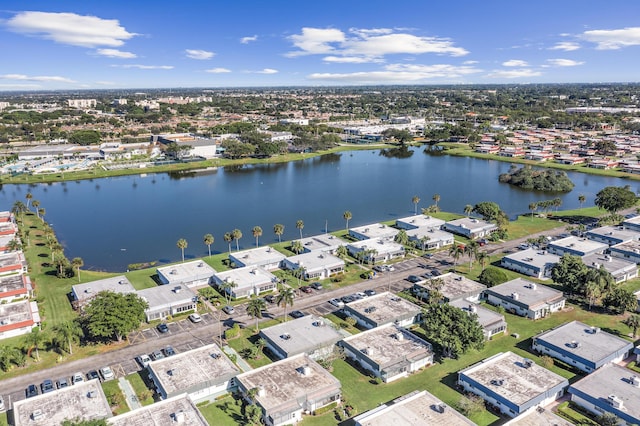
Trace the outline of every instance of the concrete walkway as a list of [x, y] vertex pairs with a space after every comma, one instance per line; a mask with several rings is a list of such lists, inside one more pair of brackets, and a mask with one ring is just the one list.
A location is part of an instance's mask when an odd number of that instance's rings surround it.
[[235, 361], [243, 372], [249, 371], [253, 369], [234, 349], [227, 345], [226, 345], [222, 347], [222, 349], [227, 355], [234, 355], [236, 359], [235, 360]]
[[125, 395], [126, 401], [131, 410], [134, 410], [141, 407], [141, 405], [138, 399], [136, 394], [128, 380], [122, 377], [118, 379], [119, 381], [119, 386]]

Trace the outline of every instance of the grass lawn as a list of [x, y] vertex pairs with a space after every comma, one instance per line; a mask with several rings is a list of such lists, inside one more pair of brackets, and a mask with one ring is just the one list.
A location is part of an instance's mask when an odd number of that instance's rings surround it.
[[[240, 330], [240, 336], [233, 338], [227, 340], [227, 344], [238, 353], [241, 354], [243, 350], [254, 346], [259, 338], [259, 334], [255, 333], [255, 328], [251, 326]], [[269, 364], [273, 361], [262, 350], [255, 359], [245, 358], [244, 359], [251, 367], [256, 368]], [[260, 328], [264, 328], [282, 323], [281, 319], [276, 319], [260, 324]]]
[[566, 401], [558, 405], [557, 409], [559, 416], [564, 418], [576, 425], [589, 426], [596, 426], [599, 424], [588, 417], [570, 407], [569, 401]]
[[[103, 390], [107, 399], [111, 405], [111, 408], [114, 415], [122, 414], [131, 410], [127, 404], [126, 399], [124, 394], [120, 388], [117, 380], [112, 380], [107, 382], [103, 382], [102, 385]], [[114, 400], [118, 402], [117, 404], [113, 404]]]
[[241, 406], [236, 404], [236, 400], [230, 396], [224, 398], [208, 404], [198, 404], [198, 408], [209, 424], [219, 426], [236, 426], [243, 423], [244, 417], [241, 412]]
[[7, 413], [6, 411], [2, 413], [0, 413], [0, 426], [8, 426], [8, 422]]
[[533, 234], [563, 226], [564, 224], [555, 220], [547, 219], [547, 218], [528, 215], [519, 215], [517, 220], [509, 222], [508, 229], [508, 238], [509, 240], [521, 238]]
[[152, 383], [146, 370], [143, 370], [126, 376], [126, 378], [129, 382], [134, 390], [139, 401], [143, 406], [150, 405], [154, 403], [152, 387]]

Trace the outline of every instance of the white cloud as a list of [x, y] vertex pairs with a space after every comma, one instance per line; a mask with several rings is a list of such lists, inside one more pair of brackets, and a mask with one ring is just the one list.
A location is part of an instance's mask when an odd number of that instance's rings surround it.
[[230, 70], [225, 68], [219, 67], [217, 68], [216, 68], [205, 70], [205, 72], [210, 73], [218, 74], [219, 73], [229, 73], [232, 71]]
[[72, 80], [64, 77], [56, 76], [29, 76], [22, 74], [6, 74], [4, 75], [0, 75], [0, 79], [5, 80], [14, 80], [31, 81], [54, 82], [75, 82]]
[[603, 50], [614, 50], [630, 46], [640, 45], [640, 27], [630, 27], [626, 28], [613, 30], [595, 30], [585, 31], [581, 36], [581, 38], [590, 42], [596, 43], [596, 49]]
[[478, 62], [480, 61], [471, 60], [467, 60], [469, 61], [464, 61], [463, 64], [466, 65], [472, 65], [480, 63]]
[[528, 65], [527, 61], [521, 60], [514, 59], [506, 61], [501, 64], [506, 67], [527, 67]]
[[579, 50], [581, 47], [578, 43], [574, 42], [558, 42], [552, 47], [548, 49], [551, 50], [555, 50], [572, 51]]
[[470, 66], [457, 66], [445, 64], [428, 65], [408, 64], [389, 64], [380, 71], [357, 72], [351, 73], [315, 73], [308, 76], [309, 79], [337, 82], [343, 82], [351, 84], [385, 84], [414, 82], [425, 81], [435, 79], [446, 79], [450, 81], [475, 73], [481, 72], [481, 70]]
[[292, 57], [305, 55], [320, 54], [327, 54], [333, 52], [334, 48], [330, 43], [339, 43], [345, 41], [345, 35], [341, 30], [335, 29], [326, 29], [312, 28], [304, 27], [301, 34], [289, 36], [295, 47], [299, 48], [300, 50], [287, 53], [286, 56]]
[[382, 56], [389, 54], [422, 54], [426, 53], [447, 54], [453, 56], [462, 56], [469, 53], [465, 49], [453, 46], [452, 42], [448, 40], [431, 37], [420, 37], [409, 34], [396, 33], [398, 34], [388, 34], [368, 37], [361, 39], [349, 39], [344, 44], [344, 54], [349, 55]]
[[353, 57], [347, 56], [327, 56], [323, 58], [323, 61], [331, 63], [364, 63], [381, 62], [381, 59], [377, 58], [364, 57], [352, 56]]
[[393, 29], [385, 28], [364, 29], [354, 28], [350, 28], [348, 32], [355, 34], [360, 37], [365, 38], [372, 36], [387, 34], [393, 33]]
[[519, 78], [536, 77], [542, 75], [541, 72], [526, 68], [521, 69], [497, 70], [492, 71], [487, 77], [494, 78], [507, 78], [505, 79]]
[[258, 40], [258, 36], [256, 35], [252, 35], [254, 36], [249, 36], [243, 37], [240, 39], [240, 43], [245, 44], [249, 44], [247, 43], [253, 42]]
[[278, 70], [273, 69], [269, 68], [264, 68], [263, 70], [257, 71], [256, 72], [256, 73], [261, 74], [274, 74], [278, 73]]
[[551, 66], [560, 67], [569, 67], [576, 66], [584, 64], [584, 62], [581, 62], [569, 59], [548, 59], [547, 61]]
[[185, 52], [187, 57], [191, 59], [202, 60], [207, 60], [212, 58], [215, 54], [214, 52], [207, 51], [203, 50], [191, 49], [186, 49]]
[[130, 64], [126, 64], [124, 65], [110, 65], [113, 67], [130, 69], [133, 68], [146, 70], [155, 69], [169, 70], [174, 68], [174, 66], [164, 65], [152, 65]]
[[87, 47], [108, 46], [115, 47], [123, 45], [125, 41], [137, 35], [129, 32], [116, 20], [103, 19], [93, 16], [80, 15], [73, 13], [55, 13], [31, 11], [25, 11], [17, 14], [5, 22], [9, 30], [18, 33], [33, 35], [64, 44]]
[[115, 49], [99, 49], [95, 52], [99, 55], [114, 58], [130, 59], [138, 57], [137, 56], [137, 55], [131, 52], [119, 51], [121, 50]]

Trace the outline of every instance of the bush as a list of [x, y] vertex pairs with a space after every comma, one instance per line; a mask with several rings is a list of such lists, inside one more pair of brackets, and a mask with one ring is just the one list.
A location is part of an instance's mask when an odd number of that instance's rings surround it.
[[332, 403], [326, 406], [319, 408], [318, 409], [314, 411], [314, 415], [322, 415], [326, 413], [334, 410], [337, 406], [337, 402], [332, 402]]
[[240, 325], [236, 323], [230, 328], [226, 330], [225, 331], [225, 339], [231, 339], [239, 337], [241, 333]]
[[492, 287], [494, 286], [508, 281], [508, 277], [504, 271], [500, 269], [493, 267], [488, 267], [483, 271], [478, 278], [478, 281], [488, 287]]

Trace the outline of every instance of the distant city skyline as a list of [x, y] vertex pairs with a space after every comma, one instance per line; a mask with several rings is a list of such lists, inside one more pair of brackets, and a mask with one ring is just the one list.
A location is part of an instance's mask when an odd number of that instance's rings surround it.
[[182, 87], [346, 86], [361, 85], [580, 83], [639, 82], [640, 51], [640, 2], [629, 0], [592, 1], [584, 0], [521, 2], [501, 0], [482, 2], [468, 0], [448, 2], [358, 0], [310, 2], [277, 0], [266, 2], [178, 2], [162, 0], [111, 1], [103, 2], [5, 0], [0, 11], [0, 91], [111, 89]]

